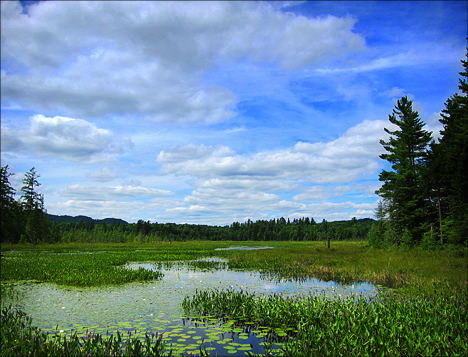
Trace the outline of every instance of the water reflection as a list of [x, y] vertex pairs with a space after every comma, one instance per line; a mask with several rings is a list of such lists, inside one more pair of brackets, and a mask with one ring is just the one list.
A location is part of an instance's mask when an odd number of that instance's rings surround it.
[[[262, 294], [280, 293], [285, 296], [314, 293], [332, 297], [355, 295], [374, 296], [379, 292], [374, 285], [367, 283], [344, 285], [312, 279], [302, 281], [272, 280], [257, 272], [229, 270], [226, 264], [227, 260], [217, 258], [201, 259], [196, 264], [174, 263], [134, 263], [126, 265], [126, 268], [137, 269], [141, 267], [151, 270], [161, 270], [164, 274], [164, 279], [143, 283], [133, 283], [120, 286], [108, 286], [96, 288], [80, 288], [62, 287], [51, 284], [36, 284], [26, 283], [18, 284], [16, 289], [22, 293], [21, 308], [33, 318], [33, 323], [45, 331], [53, 332], [62, 330], [66, 333], [77, 331], [83, 333], [87, 330], [103, 334], [119, 331], [137, 331], [144, 335], [144, 331], [157, 332], [164, 332], [168, 347], [171, 343], [177, 354], [191, 352], [196, 353], [202, 340], [211, 355], [225, 355], [236, 350], [240, 356], [246, 351], [254, 353], [265, 353], [264, 347], [261, 345], [272, 331], [262, 330], [255, 331], [237, 326], [235, 322], [212, 319], [201, 321], [185, 318], [181, 306], [184, 297], [194, 295], [197, 289], [228, 289], [241, 290]], [[279, 341], [274, 348], [279, 349], [281, 345]], [[201, 269], [205, 264], [209, 267], [218, 267]], [[1, 303], [8, 304], [8, 300]]]
[[[194, 269], [193, 266], [181, 265], [176, 266], [172, 265], [168, 270], [164, 265], [156, 267], [151, 263], [133, 263], [124, 266], [129, 269], [137, 269], [141, 267], [145, 269], [152, 270], [161, 269], [165, 276], [162, 281], [175, 283], [175, 289], [189, 289], [195, 285], [199, 289], [225, 288], [240, 289], [261, 294], [281, 293], [286, 296], [315, 293], [324, 295], [330, 297], [334, 297], [354, 295], [361, 295], [370, 297], [375, 296], [378, 292], [378, 288], [374, 285], [367, 282], [345, 285], [331, 281], [326, 282], [315, 278], [304, 279], [297, 281], [286, 279], [269, 278], [268, 276], [259, 272], [236, 270], [229, 270], [226, 265], [219, 265], [217, 269]], [[217, 263], [226, 263], [227, 260], [216, 258], [203, 259], [198, 261], [207, 261]]]

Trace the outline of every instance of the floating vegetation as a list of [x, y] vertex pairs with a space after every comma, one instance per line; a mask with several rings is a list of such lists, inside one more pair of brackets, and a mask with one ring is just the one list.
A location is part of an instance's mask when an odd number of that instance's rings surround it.
[[166, 350], [162, 334], [147, 332], [142, 336], [137, 335], [135, 330], [132, 338], [132, 332], [128, 332], [126, 337], [118, 331], [115, 335], [104, 335], [86, 332], [84, 336], [76, 333], [67, 336], [57, 329], [54, 334], [45, 333], [32, 324], [32, 319], [22, 311], [9, 306], [2, 308], [0, 318], [0, 327], [1, 335], [0, 352], [2, 356], [122, 356], [172, 356], [172, 350]]
[[468, 349], [468, 312], [466, 306], [467, 298], [466, 293], [450, 297], [431, 297], [423, 296], [404, 299], [392, 293], [384, 293], [371, 299], [353, 296], [331, 300], [320, 295], [307, 295], [290, 298], [277, 294], [261, 296], [243, 291], [223, 290], [197, 291], [194, 296], [185, 298], [182, 304], [187, 314], [212, 315], [222, 318], [232, 318], [236, 321], [251, 321], [252, 326], [266, 325], [270, 330], [265, 336], [270, 343], [282, 338], [284, 342], [280, 352], [287, 356], [308, 355], [386, 355], [429, 356], [441, 354], [449, 356], [464, 355]]

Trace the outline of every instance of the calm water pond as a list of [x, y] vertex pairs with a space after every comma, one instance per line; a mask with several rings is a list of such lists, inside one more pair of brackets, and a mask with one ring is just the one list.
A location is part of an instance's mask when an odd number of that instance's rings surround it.
[[[245, 355], [247, 351], [255, 353], [264, 353], [263, 341], [268, 332], [266, 328], [254, 330], [247, 328], [236, 327], [234, 321], [219, 321], [215, 319], [200, 321], [184, 318], [181, 304], [185, 296], [195, 294], [196, 289], [229, 289], [241, 290], [263, 294], [280, 293], [287, 295], [314, 293], [321, 293], [331, 297], [336, 296], [356, 295], [375, 296], [379, 291], [374, 285], [366, 283], [345, 286], [332, 282], [325, 282], [315, 279], [311, 279], [301, 282], [267, 280], [257, 272], [227, 270], [220, 265], [220, 269], [202, 270], [182, 264], [177, 264], [167, 268], [147, 263], [133, 263], [126, 266], [130, 268], [160, 269], [165, 275], [162, 280], [143, 283], [132, 283], [121, 286], [111, 286], [95, 288], [78, 288], [62, 287], [46, 283], [23, 283], [16, 286], [22, 294], [20, 305], [24, 311], [32, 316], [33, 323], [45, 331], [59, 331], [66, 333], [77, 331], [84, 334], [86, 330], [104, 334], [119, 331], [135, 331], [144, 336], [145, 331], [164, 332], [168, 347], [171, 343], [176, 352], [186, 354], [197, 353], [201, 341], [211, 354], [238, 356]], [[282, 344], [278, 342], [273, 348], [279, 349]]]

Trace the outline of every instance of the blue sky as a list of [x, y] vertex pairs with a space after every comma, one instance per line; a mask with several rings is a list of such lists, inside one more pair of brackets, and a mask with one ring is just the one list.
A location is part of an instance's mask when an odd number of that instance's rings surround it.
[[372, 217], [378, 201], [379, 173], [388, 166], [378, 156], [384, 151], [378, 141], [386, 138], [383, 127], [391, 128], [388, 119], [398, 99], [407, 94], [436, 138], [441, 128], [438, 119], [448, 97], [458, 92], [458, 78], [467, 43], [467, 1], [452, 1], [226, 2], [2, 2], [1, 9], [1, 164], [16, 174], [10, 180], [19, 192], [24, 173], [34, 166], [39, 174], [47, 212], [60, 215], [87, 215], [95, 218], [116, 217], [132, 222], [142, 219], [150, 221], [220, 225], [259, 219], [313, 217], [316, 221]]

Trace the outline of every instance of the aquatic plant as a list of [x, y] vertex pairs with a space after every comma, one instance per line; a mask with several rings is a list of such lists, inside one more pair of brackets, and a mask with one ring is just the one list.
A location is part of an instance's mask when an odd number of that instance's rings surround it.
[[172, 356], [172, 351], [166, 348], [162, 334], [148, 332], [142, 337], [134, 333], [132, 338], [132, 332], [128, 332], [126, 337], [119, 333], [104, 336], [99, 334], [89, 333], [79, 337], [76, 332], [69, 336], [57, 331], [52, 335], [44, 333], [37, 327], [32, 324], [32, 319], [22, 311], [9, 306], [2, 308], [0, 316], [0, 330], [1, 334], [0, 347], [0, 355], [5, 356], [127, 356]]
[[[245, 290], [236, 292], [221, 290], [201, 291], [184, 301], [186, 312], [201, 321], [207, 317], [232, 320], [238, 334], [254, 332], [262, 338], [266, 353], [278, 354], [280, 345], [285, 355], [389, 355], [393, 354], [406, 355], [463, 355], [467, 348], [467, 257], [448, 250], [436, 252], [413, 250], [407, 252], [394, 249], [384, 250], [370, 249], [365, 243], [335, 242], [330, 249], [318, 242], [268, 242], [274, 249], [258, 251], [213, 250], [239, 244], [234, 242], [174, 242], [151, 244], [72, 244], [29, 246], [2, 246], [0, 277], [2, 283], [23, 280], [54, 283], [69, 286], [97, 286], [122, 284], [132, 281], [146, 281], [161, 278], [163, 269], [185, 265], [194, 270], [215, 269], [239, 269], [258, 272], [267, 279], [290, 280], [301, 280], [314, 277], [339, 282], [355, 282], [366, 281], [394, 288], [396, 293], [385, 293], [370, 301], [364, 298], [352, 298], [331, 300], [311, 295], [288, 298], [281, 295], [259, 296]], [[83, 348], [83, 336], [91, 346], [100, 346], [106, 341], [111, 341], [113, 347], [119, 337], [122, 346], [126, 332], [107, 336], [104, 332], [98, 341], [90, 334], [70, 336], [57, 332], [52, 340], [47, 340], [34, 329], [27, 327], [35, 333], [34, 342], [41, 341], [40, 353], [47, 354], [56, 341], [75, 343]], [[10, 346], [10, 352], [6, 353], [26, 355], [35, 351], [27, 342], [24, 348], [9, 345], [15, 341], [16, 335], [2, 330], [3, 346]], [[140, 335], [129, 350], [145, 351], [145, 337]], [[147, 262], [153, 269], [130, 269], [131, 262]], [[205, 344], [197, 345], [199, 354], [213, 353], [212, 346]], [[203, 257], [225, 258], [226, 262], [196, 260]], [[247, 246], [262, 246], [262, 242], [242, 242]], [[182, 345], [174, 345], [176, 353], [182, 353]], [[231, 343], [225, 343], [229, 351], [233, 351]], [[8, 288], [7, 294], [15, 294], [15, 290]], [[227, 331], [228, 326], [221, 325], [222, 329]], [[157, 342], [150, 338], [152, 346]]]
[[222, 290], [198, 291], [194, 296], [185, 298], [183, 306], [187, 314], [200, 315], [213, 315], [218, 317], [233, 318], [243, 321], [251, 321], [258, 325], [264, 325], [287, 334], [289, 338], [281, 350], [286, 355], [290, 356], [305, 355], [405, 355], [410, 356], [421, 355], [430, 356], [438, 354], [454, 356], [464, 354], [468, 349], [468, 328], [467, 293], [461, 293], [451, 297], [425, 296], [415, 296], [411, 298], [404, 298], [394, 293], [384, 293], [373, 299], [353, 296], [331, 300], [319, 294], [285, 297], [280, 294], [260, 296], [244, 291]]
[[82, 286], [97, 286], [111, 284], [120, 284], [135, 281], [144, 281], [162, 278], [163, 274], [159, 271], [148, 270], [142, 268], [137, 270], [127, 269], [121, 267], [127, 262], [132, 259], [132, 254], [128, 253], [124, 253], [114, 254], [110, 253], [94, 254], [55, 254], [33, 253], [17, 253], [9, 255], [7, 259], [2, 258], [1, 265], [1, 281], [29, 280], [34, 280], [40, 282], [52, 282], [63, 285]]

